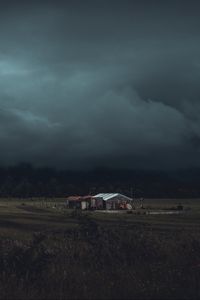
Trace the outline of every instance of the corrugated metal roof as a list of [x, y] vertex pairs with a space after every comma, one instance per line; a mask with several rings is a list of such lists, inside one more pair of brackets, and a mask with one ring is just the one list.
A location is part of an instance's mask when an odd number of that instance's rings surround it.
[[132, 199], [128, 197], [119, 193], [100, 193], [92, 197], [97, 198], [103, 198], [104, 202], [105, 201], [109, 200], [117, 196], [123, 197], [127, 199], [127, 200], [131, 200]]

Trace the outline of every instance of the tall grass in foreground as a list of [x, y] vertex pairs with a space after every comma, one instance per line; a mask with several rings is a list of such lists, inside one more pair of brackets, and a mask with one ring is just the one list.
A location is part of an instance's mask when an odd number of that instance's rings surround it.
[[79, 219], [79, 229], [67, 230], [62, 237], [51, 234], [38, 233], [34, 235], [32, 241], [0, 240], [0, 299], [196, 299], [200, 298], [199, 282], [200, 278], [200, 238], [185, 232], [175, 232], [170, 236], [160, 235], [150, 230], [137, 226], [127, 229], [123, 226], [109, 228], [98, 224], [88, 216], [74, 213], [71, 217]]

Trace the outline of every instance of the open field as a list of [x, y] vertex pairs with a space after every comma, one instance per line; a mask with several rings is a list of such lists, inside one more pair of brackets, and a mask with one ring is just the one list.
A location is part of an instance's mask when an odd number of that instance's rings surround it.
[[[64, 199], [42, 199], [0, 199], [0, 237], [19, 238], [30, 238], [34, 232], [62, 232], [70, 228], [77, 227], [78, 223], [76, 219], [70, 217], [73, 210], [65, 209], [64, 206]], [[200, 200], [196, 199], [184, 199], [180, 200], [166, 199], [146, 199], [144, 203], [145, 210], [138, 209], [131, 214], [129, 214], [125, 211], [119, 213], [111, 214], [99, 212], [83, 212], [83, 214], [91, 215], [89, 216], [100, 224], [109, 225], [113, 227], [117, 226], [123, 222], [127, 226], [142, 225], [153, 230], [161, 231], [169, 229], [174, 230], [195, 230], [196, 234], [200, 224]], [[145, 212], [174, 208], [180, 201], [186, 211], [179, 215], [146, 215]]]
[[[142, 210], [138, 209], [136, 213], [126, 213], [112, 214], [96, 212], [85, 212], [68, 210], [63, 208], [63, 199], [0, 199], [0, 299], [198, 299], [200, 295], [200, 203], [198, 199], [190, 200], [145, 200], [144, 205], [146, 209]], [[145, 210], [166, 209], [172, 208], [180, 202], [184, 205], [185, 212], [179, 215], [144, 215]]]
[[30, 238], [34, 232], [53, 232], [57, 230], [61, 231], [66, 229], [70, 227], [77, 226], [77, 222], [72, 219], [67, 218], [68, 212], [53, 208], [55, 204], [54, 202], [34, 201], [24, 201], [10, 200], [12, 201], [0, 200], [0, 237], [9, 238], [23, 239]]

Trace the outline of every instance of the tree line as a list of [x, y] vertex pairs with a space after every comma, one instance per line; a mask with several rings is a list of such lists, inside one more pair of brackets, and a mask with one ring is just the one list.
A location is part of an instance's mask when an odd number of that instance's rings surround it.
[[67, 170], [57, 170], [53, 168], [43, 167], [35, 167], [27, 163], [22, 163], [14, 166], [0, 167], [0, 197], [63, 197], [71, 195], [77, 195], [96, 194], [102, 192], [119, 192], [131, 197], [164, 198], [177, 198], [200, 197], [200, 169], [191, 169], [174, 171], [172, 172], [152, 170], [137, 170], [99, 169], [77, 171]]

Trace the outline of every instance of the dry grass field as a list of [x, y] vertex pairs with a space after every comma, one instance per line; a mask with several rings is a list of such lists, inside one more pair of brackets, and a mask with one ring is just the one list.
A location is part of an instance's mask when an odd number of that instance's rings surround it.
[[[0, 199], [0, 299], [198, 299], [200, 295], [200, 206], [199, 200], [156, 200], [146, 199], [144, 203], [144, 209], [139, 209], [132, 213], [119, 213], [85, 212], [68, 210], [64, 208], [64, 199]], [[183, 213], [176, 215], [149, 215], [144, 213], [149, 210], [170, 209], [176, 206], [180, 201], [183, 206]]]
[[[72, 211], [64, 207], [64, 199], [42, 199], [35, 198], [37, 199], [0, 199], [0, 237], [19, 238], [30, 238], [34, 232], [51, 232], [58, 231], [62, 232], [68, 228], [77, 227], [78, 225], [77, 220], [69, 217]], [[157, 230], [168, 229], [174, 229], [195, 230], [199, 229], [200, 223], [200, 199], [184, 199], [180, 200], [172, 199], [145, 199], [144, 204], [144, 209], [136, 209], [131, 215], [126, 212], [111, 214], [99, 212], [83, 212], [83, 214], [90, 215], [91, 218], [102, 224], [110, 224], [110, 226], [116, 226], [123, 222], [128, 226], [142, 224], [146, 227]], [[146, 215], [146, 212], [152, 211], [167, 210], [174, 209], [180, 202], [183, 206], [184, 210], [182, 214], [178, 215]]]

